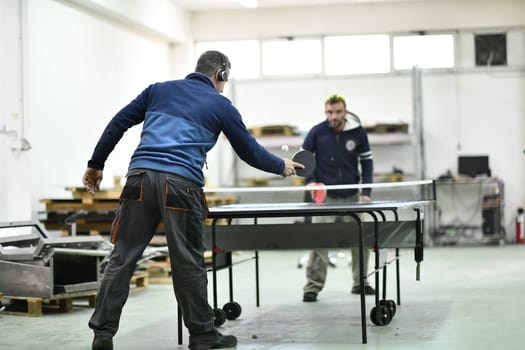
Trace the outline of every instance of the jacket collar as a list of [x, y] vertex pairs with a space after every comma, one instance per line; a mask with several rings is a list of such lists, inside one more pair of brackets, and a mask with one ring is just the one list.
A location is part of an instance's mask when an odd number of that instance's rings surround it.
[[189, 74], [184, 78], [187, 79], [193, 79], [201, 81], [209, 85], [214, 88], [216, 88], [215, 87], [212, 81], [209, 77], [202, 73], [198, 72], [194, 72]]

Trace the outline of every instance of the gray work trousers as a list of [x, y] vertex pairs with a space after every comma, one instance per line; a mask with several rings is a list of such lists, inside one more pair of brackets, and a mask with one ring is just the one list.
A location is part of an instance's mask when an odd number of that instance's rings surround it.
[[207, 276], [203, 256], [204, 251], [203, 240], [205, 218], [207, 214], [207, 207], [202, 189], [196, 184], [176, 175], [154, 171], [137, 169], [128, 172], [126, 184], [123, 189], [117, 215], [113, 223], [111, 237], [114, 247], [104, 271], [97, 297], [95, 310], [89, 322], [89, 326], [98, 337], [113, 337], [118, 330], [121, 312], [129, 293], [129, 284], [138, 260], [154, 234], [160, 222], [164, 223], [171, 265], [173, 286], [176, 299], [182, 311], [184, 322], [191, 336], [212, 332], [215, 332], [213, 313], [207, 298]]
[[[323, 288], [325, 284], [329, 262], [328, 257], [329, 249], [317, 249], [310, 252], [306, 270], [306, 275], [307, 281], [303, 289], [304, 293], [309, 292], [319, 293]], [[353, 286], [360, 286], [359, 258], [359, 248], [352, 248], [351, 252], [352, 272]], [[312, 218], [312, 223], [328, 223], [333, 222], [338, 218], [344, 222], [349, 222], [356, 221], [351, 217], [347, 215], [339, 217], [331, 216], [318, 216]], [[357, 195], [349, 198], [340, 198], [326, 197], [325, 203], [336, 204], [342, 204], [350, 202], [355, 202], [359, 199]], [[364, 277], [365, 285], [368, 285], [367, 277], [368, 271], [369, 249], [363, 249], [364, 273]]]

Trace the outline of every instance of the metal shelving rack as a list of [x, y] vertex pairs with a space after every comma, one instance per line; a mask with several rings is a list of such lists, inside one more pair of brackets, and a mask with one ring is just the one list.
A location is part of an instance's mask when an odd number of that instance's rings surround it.
[[437, 200], [434, 213], [434, 226], [430, 238], [434, 244], [450, 245], [474, 243], [505, 243], [505, 230], [502, 225], [504, 209], [504, 182], [497, 178], [490, 178], [486, 177], [472, 178], [459, 177], [459, 178], [444, 179], [436, 181]]

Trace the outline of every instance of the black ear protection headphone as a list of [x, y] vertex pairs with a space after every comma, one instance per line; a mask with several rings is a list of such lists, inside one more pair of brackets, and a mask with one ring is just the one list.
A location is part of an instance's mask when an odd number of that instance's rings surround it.
[[216, 74], [217, 74], [217, 79], [220, 81], [224, 81], [224, 82], [228, 81], [228, 76], [227, 65], [222, 54], [219, 54], [221, 62], [221, 68], [219, 68]]

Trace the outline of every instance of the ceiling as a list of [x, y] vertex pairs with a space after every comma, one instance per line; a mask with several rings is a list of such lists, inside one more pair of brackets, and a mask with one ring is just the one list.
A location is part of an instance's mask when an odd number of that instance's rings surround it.
[[[294, 7], [307, 6], [316, 6], [340, 4], [371, 3], [381, 3], [379, 2], [387, 3], [413, 1], [437, 1], [435, 0], [258, 0], [259, 5], [258, 8]], [[173, 2], [181, 7], [190, 11], [214, 10], [229, 9], [240, 9], [244, 7], [240, 4], [238, 0], [172, 0]]]

